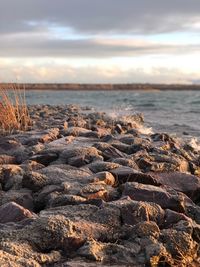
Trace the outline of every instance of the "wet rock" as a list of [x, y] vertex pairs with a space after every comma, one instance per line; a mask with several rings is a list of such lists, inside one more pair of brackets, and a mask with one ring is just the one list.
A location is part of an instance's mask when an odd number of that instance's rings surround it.
[[0, 223], [17, 222], [21, 221], [27, 218], [34, 218], [36, 215], [28, 210], [19, 205], [14, 202], [9, 202], [1, 206], [0, 207]]

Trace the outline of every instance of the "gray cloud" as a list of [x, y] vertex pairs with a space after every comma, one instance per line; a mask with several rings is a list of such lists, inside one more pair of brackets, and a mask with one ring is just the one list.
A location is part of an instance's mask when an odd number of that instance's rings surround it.
[[0, 46], [0, 57], [12, 58], [13, 57], [42, 57], [73, 58], [110, 58], [115, 57], [134, 56], [138, 56], [148, 54], [154, 55], [165, 54], [184, 54], [196, 52], [200, 52], [200, 45], [175, 45], [159, 44], [147, 42], [142, 43], [134, 42], [129, 42], [124, 40], [112, 41], [111, 42], [104, 40], [87, 39], [71, 40], [66, 40], [50, 39], [46, 37], [40, 39], [37, 35], [35, 38], [24, 38], [12, 37], [8, 36], [1, 39]]
[[28, 22], [37, 22], [44, 26], [45, 22], [64, 27], [69, 27], [80, 33], [84, 33], [99, 34], [112, 32], [119, 33], [151, 33], [168, 32], [187, 29], [190, 29], [192, 23], [200, 20], [200, 1], [196, 0], [175, 0], [171, 1], [151, 0], [95, 0], [41, 0], [0, 0], [0, 33], [7, 33], [22, 32], [37, 30], [38, 25], [29, 24]]

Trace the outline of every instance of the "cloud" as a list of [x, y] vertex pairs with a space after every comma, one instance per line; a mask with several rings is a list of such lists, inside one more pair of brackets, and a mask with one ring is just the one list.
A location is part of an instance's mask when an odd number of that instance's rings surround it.
[[149, 33], [170, 32], [180, 30], [189, 29], [193, 28], [193, 24], [199, 22], [200, 5], [200, 1], [196, 0], [175, 0], [171, 1], [149, 0], [100, 0], [59, 0], [55, 1], [45, 0], [0, 0], [0, 33], [26, 32], [37, 30], [38, 26], [48, 27], [50, 25], [66, 27], [71, 27], [74, 31], [85, 34], [87, 33], [98, 34], [114, 32], [119, 33]]
[[[183, 81], [181, 68], [169, 69], [156, 66], [156, 70], [152, 68], [148, 73], [145, 69], [129, 66], [123, 71], [120, 63], [111, 68], [107, 62], [104, 67], [100, 66], [99, 61], [108, 59], [108, 62], [114, 62], [114, 58], [145, 58], [144, 64], [148, 61], [147, 57], [167, 55], [171, 59], [171, 55], [176, 56], [189, 55], [192, 59], [193, 54], [199, 54], [200, 46], [199, 36], [193, 44], [191, 38], [187, 38], [192, 33], [198, 33], [200, 26], [200, 0], [175, 0], [171, 1], [151, 0], [58, 0], [0, 0], [0, 78], [4, 80], [14, 80], [18, 78], [27, 81], [35, 81], [94, 82], [125, 82], [168, 81], [171, 74], [170, 81]], [[92, 66], [76, 67], [71, 65], [47, 63], [49, 59], [56, 60], [87, 62], [90, 58], [98, 63]], [[172, 33], [182, 33], [186, 36], [183, 43], [179, 39], [176, 43], [166, 39]], [[154, 37], [161, 33], [168, 34], [162, 41], [162, 37]], [[194, 80], [199, 80], [199, 76], [188, 71], [189, 75], [194, 75]], [[26, 65], [26, 61], [30, 57], [32, 61], [30, 65]], [[39, 59], [45, 61], [40, 65], [36, 64]], [[185, 72], [185, 80], [189, 79]], [[17, 59], [21, 59], [20, 65]]]
[[[142, 83], [146, 82], [155, 83], [191, 83], [200, 79], [200, 76], [198, 72], [184, 72], [177, 68], [170, 68], [158, 66], [156, 67], [152, 67], [148, 70], [143, 67], [132, 67], [127, 70], [124, 70], [123, 67], [117, 66], [91, 66], [75, 67], [68, 64], [59, 64], [53, 61], [52, 64], [38, 64], [37, 66], [29, 64], [13, 64], [12, 61], [7, 61], [0, 64], [0, 81], [9, 82], [15, 81], [24, 82], [50, 82], [54, 83], [58, 82], [71, 83], [118, 83]], [[192, 76], [193, 80], [190, 80]]]
[[39, 35], [34, 36], [36, 37], [30, 38], [23, 38], [14, 36], [5, 37], [1, 39], [0, 46], [0, 57], [12, 58], [13, 57], [40, 57], [75, 58], [102, 58], [125, 57], [147, 55], [172, 54], [184, 54], [196, 52], [199, 52], [200, 48], [200, 44], [190, 45], [184, 45], [162, 44], [140, 40], [129, 40], [97, 39], [64, 40], [56, 39], [52, 39], [47, 36], [43, 36], [41, 39]]

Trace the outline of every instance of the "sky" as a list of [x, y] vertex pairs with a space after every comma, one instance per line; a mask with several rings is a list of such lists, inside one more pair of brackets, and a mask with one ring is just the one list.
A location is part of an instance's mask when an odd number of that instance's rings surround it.
[[81, 0], [0, 0], [0, 82], [30, 82], [77, 83], [192, 83], [196, 84], [200, 83], [200, 0], [194, 0]]

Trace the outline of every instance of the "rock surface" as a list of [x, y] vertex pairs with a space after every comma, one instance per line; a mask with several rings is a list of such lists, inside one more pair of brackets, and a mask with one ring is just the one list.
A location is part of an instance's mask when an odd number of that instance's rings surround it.
[[198, 149], [187, 142], [164, 133], [146, 134], [140, 132], [140, 126], [143, 122], [143, 116], [139, 114], [121, 117], [113, 119], [103, 112], [92, 112], [74, 105], [62, 106], [29, 106], [30, 113], [34, 122], [32, 131], [0, 137], [0, 266], [26, 267], [55, 266], [88, 267], [99, 266], [153, 266], [200, 266], [200, 159]]

